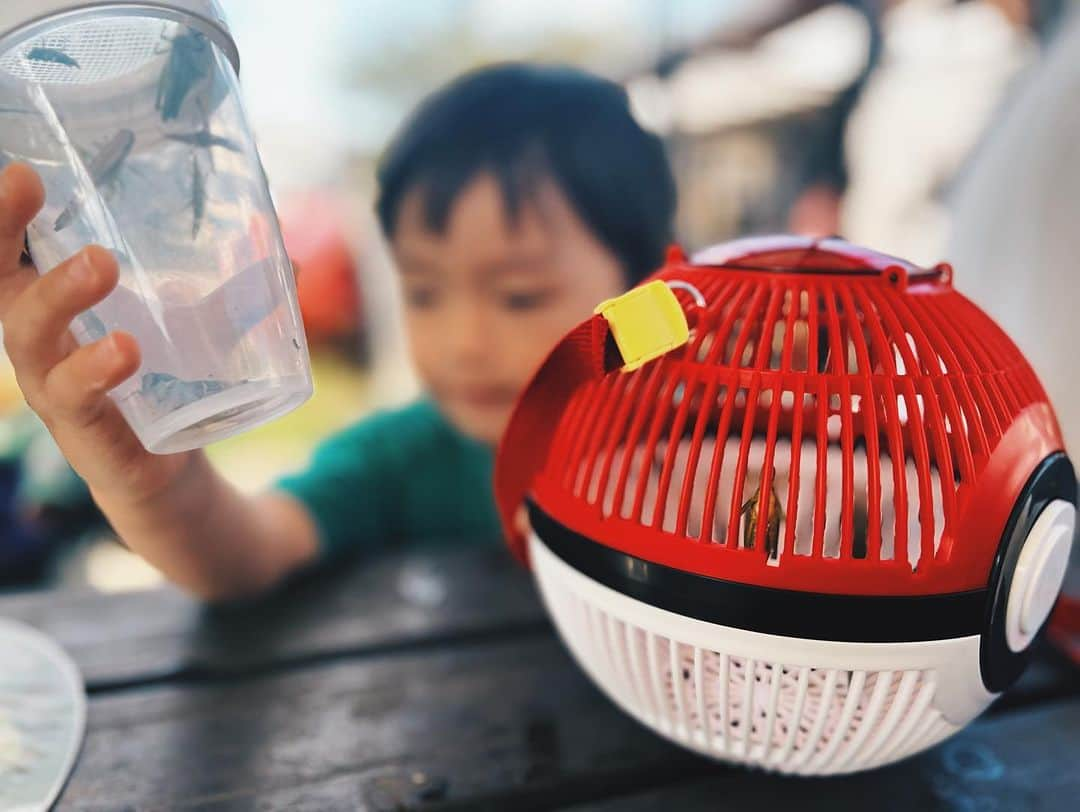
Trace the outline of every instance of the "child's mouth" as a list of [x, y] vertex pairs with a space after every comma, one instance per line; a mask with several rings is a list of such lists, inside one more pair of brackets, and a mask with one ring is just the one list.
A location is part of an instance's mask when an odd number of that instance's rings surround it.
[[491, 408], [507, 406], [513, 402], [514, 393], [503, 387], [477, 387], [462, 390], [459, 396], [464, 403], [473, 408]]

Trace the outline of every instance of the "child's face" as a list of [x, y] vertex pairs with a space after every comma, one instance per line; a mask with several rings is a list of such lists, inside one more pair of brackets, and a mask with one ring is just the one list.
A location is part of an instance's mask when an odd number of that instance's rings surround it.
[[412, 355], [423, 383], [449, 420], [464, 434], [494, 445], [507, 424], [515, 399], [544, 358], [565, 333], [590, 315], [596, 304], [623, 291], [625, 278], [617, 259], [588, 230], [553, 183], [545, 184], [531, 200], [523, 200], [516, 222], [510, 219], [497, 180], [483, 173], [466, 186], [453, 205], [445, 230], [440, 234], [427, 227], [421, 190], [414, 190], [404, 198], [391, 245], [404, 288], [405, 322]]

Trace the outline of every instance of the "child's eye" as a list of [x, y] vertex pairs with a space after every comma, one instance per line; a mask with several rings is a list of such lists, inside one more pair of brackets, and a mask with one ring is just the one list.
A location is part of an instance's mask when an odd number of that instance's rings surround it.
[[405, 290], [405, 298], [407, 306], [420, 309], [431, 307], [437, 302], [438, 294], [435, 289], [425, 288], [412, 288]]
[[546, 304], [551, 297], [551, 291], [537, 291], [505, 292], [498, 295], [502, 306], [509, 310], [522, 311], [536, 309]]

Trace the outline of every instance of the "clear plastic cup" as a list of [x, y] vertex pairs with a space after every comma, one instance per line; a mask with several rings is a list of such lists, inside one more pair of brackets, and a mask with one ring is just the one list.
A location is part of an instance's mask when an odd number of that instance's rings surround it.
[[0, 39], [0, 146], [4, 162], [24, 161], [41, 174], [48, 200], [28, 231], [29, 245], [36, 266], [44, 272], [92, 242], [114, 251], [120, 266], [120, 285], [107, 299], [78, 318], [72, 329], [79, 343], [91, 342], [116, 329], [133, 333], [143, 354], [140, 370], [110, 394], [145, 447], [154, 453], [171, 453], [203, 446], [283, 415], [310, 398], [312, 387], [307, 347], [295, 293], [295, 283], [257, 152], [241, 104], [230, 39], [205, 19], [149, 6], [85, 9], [48, 18]]

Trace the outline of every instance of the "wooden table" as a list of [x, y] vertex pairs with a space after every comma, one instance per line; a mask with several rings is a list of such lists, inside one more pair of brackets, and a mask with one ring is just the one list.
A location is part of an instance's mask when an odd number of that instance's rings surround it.
[[707, 762], [667, 743], [624, 716], [582, 675], [556, 639], [527, 575], [498, 550], [384, 560], [298, 583], [263, 604], [208, 610], [171, 589], [116, 596], [61, 591], [0, 599], [0, 614], [30, 623], [58, 639], [78, 662], [90, 692], [88, 734], [75, 771], [58, 804], [59, 810], [329, 810], [438, 808], [618, 810], [817, 809], [1080, 809], [1080, 679], [1045, 650], [1018, 686], [972, 727], [930, 752], [872, 773], [833, 779], [789, 779]]

